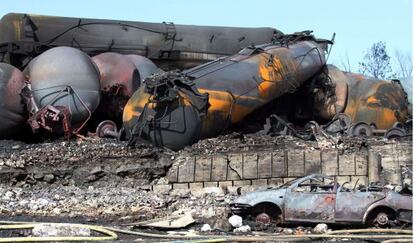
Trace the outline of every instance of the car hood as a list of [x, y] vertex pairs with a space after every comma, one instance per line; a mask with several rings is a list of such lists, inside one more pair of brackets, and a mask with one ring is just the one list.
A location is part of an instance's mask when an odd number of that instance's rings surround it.
[[269, 190], [265, 190], [250, 192], [243, 195], [234, 200], [233, 204], [241, 204], [253, 206], [259, 203], [266, 202], [271, 202], [277, 204], [279, 204], [281, 200], [282, 201], [286, 191], [286, 189], [267, 189]]

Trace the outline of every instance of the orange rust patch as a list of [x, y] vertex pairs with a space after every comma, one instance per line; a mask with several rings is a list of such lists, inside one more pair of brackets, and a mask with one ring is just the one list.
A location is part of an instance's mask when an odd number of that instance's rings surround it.
[[[394, 111], [388, 108], [384, 107], [376, 107], [368, 106], [368, 103], [362, 102], [357, 102], [350, 100], [344, 112], [351, 117], [354, 122], [362, 121], [368, 123], [368, 124], [375, 123], [378, 129], [387, 129], [391, 128], [394, 123], [398, 121]], [[376, 103], [379, 101], [374, 98], [372, 99], [367, 99], [372, 103]]]
[[344, 113], [348, 115], [352, 118], [353, 121], [355, 121], [356, 114], [358, 107], [355, 101], [353, 100], [348, 100], [348, 102], [345, 110]]
[[141, 89], [139, 89], [139, 90], [135, 92], [131, 98], [128, 101], [125, 107], [124, 106], [123, 118], [123, 122], [128, 122], [132, 120], [133, 118], [138, 117], [148, 101], [150, 97], [150, 95], [146, 93]]
[[373, 103], [378, 104], [379, 102], [377, 98], [373, 96], [372, 96], [367, 99], [367, 103]]
[[395, 116], [395, 112], [392, 110], [387, 108], [383, 108], [378, 111], [379, 114], [377, 122], [377, 127], [381, 129], [387, 129], [393, 126], [394, 123], [397, 122], [397, 117]]
[[231, 121], [233, 124], [239, 122], [243, 119], [254, 110], [250, 107], [248, 107], [240, 105], [234, 105], [232, 113]]
[[16, 40], [21, 40], [21, 33], [20, 24], [20, 20], [14, 20], [13, 23], [15, 31], [15, 34]]
[[123, 122], [130, 122], [134, 117], [138, 117], [141, 113], [136, 109], [138, 108], [132, 105], [128, 105], [128, 104], [124, 107], [123, 118]]
[[[226, 121], [231, 111], [231, 122], [234, 123], [238, 122], [251, 112], [254, 110], [250, 107], [243, 106], [239, 104], [233, 104], [234, 101], [232, 96], [228, 92], [202, 89], [197, 89], [201, 93], [209, 93], [209, 103], [210, 107], [208, 108], [208, 112], [207, 116], [220, 112], [223, 116]], [[258, 100], [262, 102], [259, 98], [247, 96], [240, 96], [236, 99]]]
[[324, 197], [324, 201], [327, 203], [331, 203], [333, 200], [334, 202], [334, 200], [333, 196], [329, 196], [331, 195]]
[[259, 74], [263, 81], [258, 85], [258, 89], [259, 95], [262, 98], [266, 99], [273, 94], [272, 89], [276, 88], [276, 81], [282, 80], [282, 75], [283, 65], [280, 60], [281, 59], [273, 58], [271, 62], [269, 62], [269, 58], [266, 56], [261, 56], [260, 59], [260, 63], [258, 69]]
[[[225, 91], [210, 90], [206, 89], [199, 88], [197, 89], [200, 93], [205, 94], [203, 93], [208, 93], [210, 97], [213, 96], [217, 99], [226, 100], [228, 100], [230, 95], [230, 97], [231, 97], [230, 93]], [[239, 99], [256, 100], [256, 101], [261, 99], [256, 97], [248, 96], [243, 95], [243, 96], [236, 97]]]

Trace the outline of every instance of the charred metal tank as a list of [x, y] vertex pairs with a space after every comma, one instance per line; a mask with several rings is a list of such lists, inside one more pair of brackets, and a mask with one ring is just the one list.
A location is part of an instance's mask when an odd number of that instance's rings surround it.
[[127, 101], [138, 88], [143, 79], [156, 72], [157, 68], [153, 62], [144, 57], [136, 55], [124, 55], [117, 53], [107, 52], [91, 57], [98, 69], [100, 74], [100, 82], [102, 98], [100, 103], [94, 114], [91, 124], [92, 127], [96, 127], [102, 120], [111, 120], [116, 122], [119, 127], [122, 123], [122, 117], [123, 109]]
[[45, 52], [36, 58], [30, 68], [29, 73], [29, 84], [26, 88], [25, 93], [25, 99], [31, 114], [29, 122], [33, 130], [44, 129], [56, 133], [64, 132], [67, 134], [79, 132], [90, 118], [92, 113], [97, 107], [100, 101], [100, 95], [99, 72], [89, 57], [84, 53], [77, 49], [69, 47], [56, 47]]
[[135, 65], [127, 56], [117, 53], [110, 52], [106, 52], [93, 57], [91, 58], [98, 68], [100, 75], [100, 81], [101, 89], [103, 93], [110, 93], [115, 95], [119, 94], [126, 97], [130, 97], [133, 93], [140, 85], [140, 74]]
[[382, 129], [390, 129], [396, 122], [400, 122], [404, 123], [409, 117], [408, 100], [403, 88], [399, 82], [395, 80], [379, 80], [368, 77], [357, 78], [352, 74], [347, 74], [348, 78], [348, 95], [347, 104], [345, 108], [344, 113], [349, 115], [354, 121], [362, 121], [375, 126], [375, 128]]
[[149, 59], [145, 57], [139, 55], [129, 54], [131, 55], [126, 55], [134, 64], [137, 69], [138, 70], [141, 82], [143, 81], [149, 76], [157, 72], [161, 72], [163, 70], [158, 69], [158, 67]]
[[317, 40], [307, 32], [286, 36], [282, 41], [264, 45], [245, 48], [238, 54], [230, 57], [222, 58], [180, 73], [172, 72], [156, 75], [146, 79], [145, 83], [131, 98], [125, 107], [123, 116], [124, 126], [127, 137], [131, 138], [131, 144], [141, 139], [148, 140], [158, 146], [163, 146], [176, 150], [180, 149], [201, 139], [218, 135], [230, 126], [240, 121], [250, 113], [271, 101], [288, 92], [293, 92], [304, 82], [319, 72], [325, 64], [325, 48], [328, 41], [322, 40]]
[[73, 18], [34, 15], [13, 13], [9, 13], [0, 20], [0, 61], [8, 62], [19, 68], [23, 68], [31, 59], [48, 49], [58, 46], [69, 46], [80, 49], [91, 56], [105, 52], [116, 52], [124, 54], [135, 54], [144, 56], [151, 59], [160, 67], [164, 69], [186, 68], [198, 65], [205, 62], [213, 60], [220, 56], [233, 55], [243, 48], [253, 44], [269, 43], [283, 34], [274, 28], [248, 28], [178, 25], [166, 22], [158, 23], [137, 22], [113, 20]]
[[409, 117], [409, 105], [406, 94], [400, 83], [394, 80], [380, 80], [368, 77], [360, 74], [343, 72], [333, 65], [328, 65], [326, 69], [316, 79], [316, 83], [326, 83], [325, 88], [318, 87], [317, 92], [309, 96], [313, 101], [313, 111], [320, 119], [329, 120], [333, 118], [337, 113], [344, 113], [350, 117], [354, 123], [361, 122], [369, 126], [371, 125], [376, 129], [391, 129], [396, 122], [404, 123]]
[[21, 71], [14, 67], [8, 64], [4, 63], [0, 63], [0, 131], [0, 138], [10, 138], [16, 134], [25, 123], [26, 115], [24, 105], [21, 98], [20, 94], [22, 90], [25, 85], [25, 79]]

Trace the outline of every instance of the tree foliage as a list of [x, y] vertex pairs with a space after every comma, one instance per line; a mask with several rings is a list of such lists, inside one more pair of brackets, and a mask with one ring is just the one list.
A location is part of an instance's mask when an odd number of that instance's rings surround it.
[[360, 72], [367, 76], [371, 76], [378, 79], [389, 79], [394, 77], [392, 70], [390, 61], [390, 57], [386, 50], [386, 43], [379, 41], [381, 42], [374, 43], [371, 48], [368, 49], [366, 53], [362, 62], [359, 62], [359, 68]]

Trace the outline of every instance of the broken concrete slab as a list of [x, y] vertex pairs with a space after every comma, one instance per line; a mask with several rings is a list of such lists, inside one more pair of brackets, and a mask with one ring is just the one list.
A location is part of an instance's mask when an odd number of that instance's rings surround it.
[[175, 229], [184, 228], [195, 222], [195, 221], [191, 214], [187, 213], [186, 214], [177, 216], [173, 216], [162, 218], [155, 219], [141, 222], [135, 224], [135, 226], [140, 227], [147, 227], [163, 229]]

